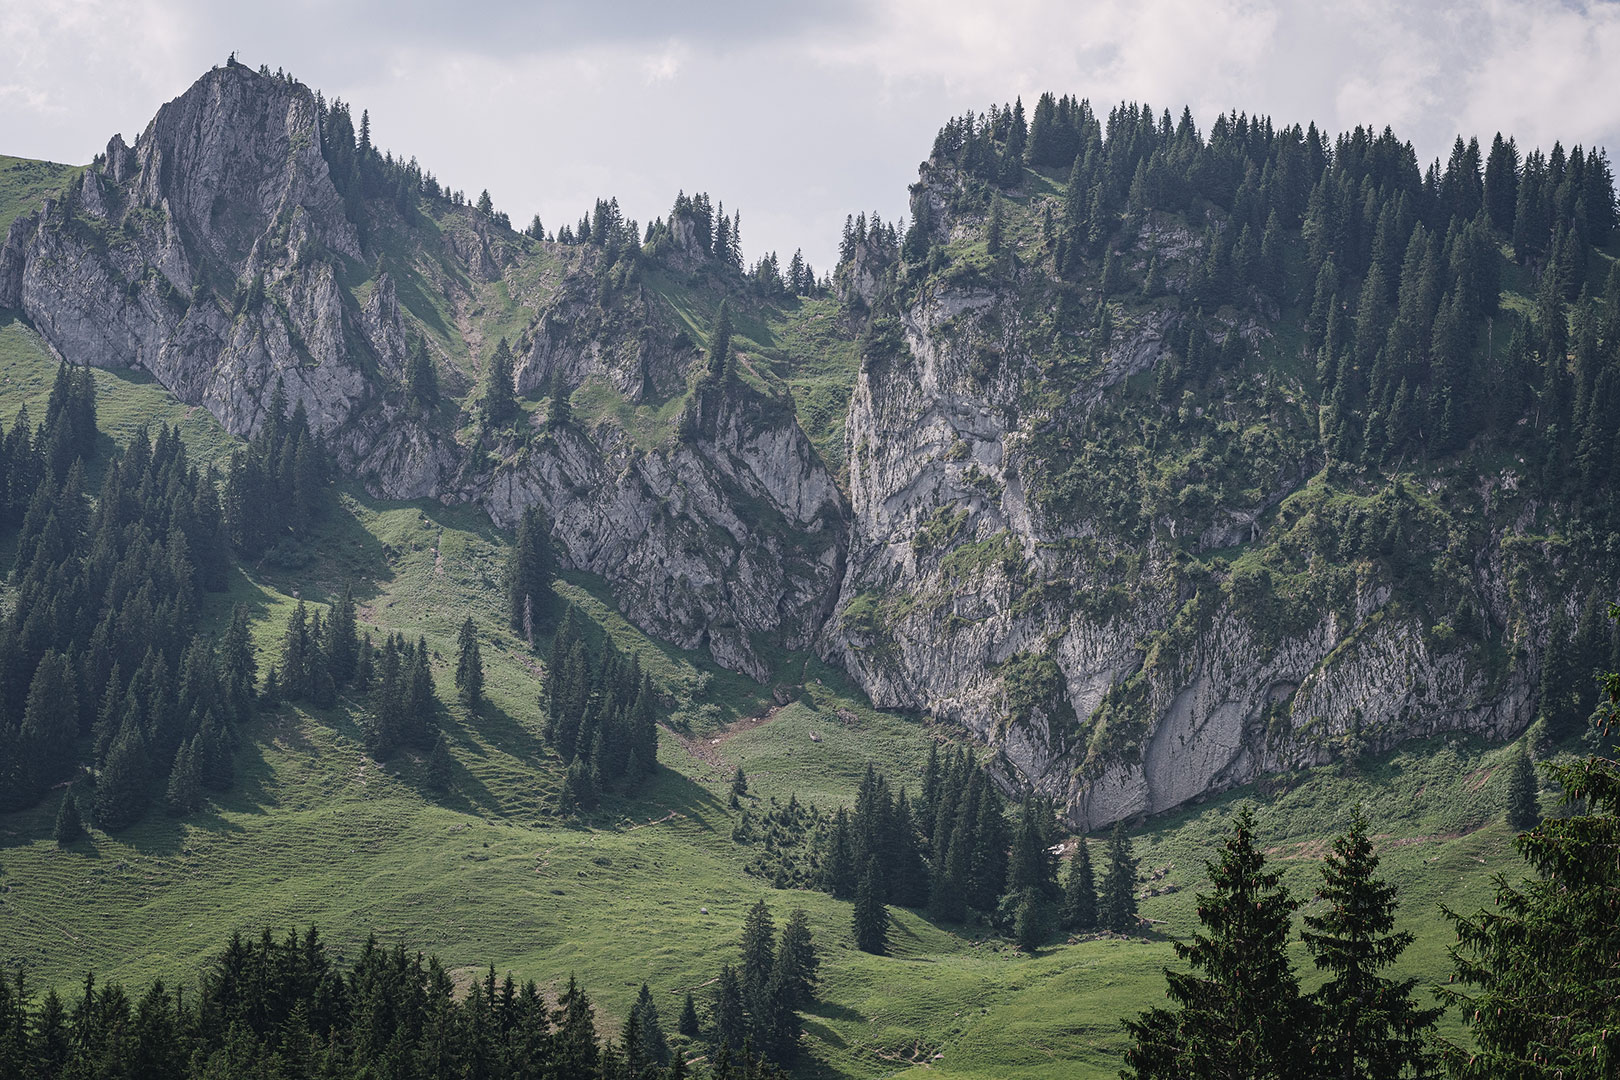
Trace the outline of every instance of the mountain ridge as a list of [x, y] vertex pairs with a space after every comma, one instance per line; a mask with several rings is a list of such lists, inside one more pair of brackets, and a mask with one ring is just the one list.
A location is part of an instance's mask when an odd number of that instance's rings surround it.
[[[307, 87], [229, 64], [163, 108], [132, 150], [118, 138], [66, 195], [15, 221], [0, 252], [0, 305], [19, 309], [61, 357], [146, 368], [184, 400], [203, 403], [235, 434], [252, 434], [276, 381], [378, 494], [473, 502], [508, 527], [528, 504], [544, 506], [564, 561], [612, 582], [621, 609], [647, 631], [768, 683], [776, 650], [814, 650], [844, 666], [878, 705], [929, 712], [968, 727], [994, 748], [998, 779], [1058, 797], [1082, 829], [1156, 812], [1253, 779], [1456, 729], [1507, 738], [1536, 718], [1548, 644], [1593, 586], [1612, 586], [1613, 563], [1562, 538], [1583, 528], [1579, 503], [1496, 449], [1490, 469], [1437, 446], [1427, 421], [1392, 466], [1343, 432], [1380, 403], [1334, 399], [1324, 384], [1376, 380], [1375, 348], [1317, 309], [1357, 285], [1422, 227], [1400, 198], [1442, 198], [1441, 181], [1378, 140], [1340, 142], [1339, 157], [1366, 162], [1361, 204], [1309, 179], [1319, 136], [1220, 118], [1208, 141], [1134, 106], [1103, 125], [1080, 103], [1043, 99], [1022, 135], [1010, 109], [946, 125], [914, 189], [910, 230], [862, 220], [847, 238], [832, 299], [756, 299], [688, 210], [652, 224], [645, 243], [599, 204], [596, 243], [545, 243], [427, 190], [401, 201], [333, 177], [357, 175]], [[816, 318], [851, 357], [841, 486], [784, 386], [809, 361], [781, 343]], [[451, 394], [476, 387], [510, 335], [517, 425], [484, 425], [470, 407], [415, 408], [402, 392], [410, 349], [430, 351]], [[757, 346], [718, 382], [707, 377], [697, 339], [716, 295], [738, 300]], [[1166, 164], [1178, 155], [1222, 164], [1213, 180], [1182, 183]], [[1444, 424], [1450, 385], [1408, 364]], [[1345, 205], [1323, 260], [1318, 201]], [[1512, 358], [1493, 336], [1478, 357], [1482, 379]], [[1453, 214], [1445, 249], [1466, 250], [1472, 218]], [[1388, 300], [1364, 284], [1353, 327]], [[1301, 219], [1273, 229], [1267, 204]], [[1492, 252], [1488, 268], [1512, 277], [1515, 265]], [[560, 396], [593, 408], [563, 419]], [[1094, 150], [1056, 149], [1057, 131]]]

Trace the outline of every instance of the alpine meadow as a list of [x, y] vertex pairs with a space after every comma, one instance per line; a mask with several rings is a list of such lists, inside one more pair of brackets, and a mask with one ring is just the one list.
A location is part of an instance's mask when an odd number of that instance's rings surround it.
[[83, 167], [0, 156], [0, 1080], [498, 1080], [1246, 1078], [1614, 1078], [1620, 1069], [1620, 207], [1605, 149], [1467, 132], [1427, 165], [1400, 131], [1041, 92], [944, 119], [897, 219], [852, 212], [831, 265], [745, 247], [745, 215], [719, 191], [670, 190], [668, 211], [638, 223], [606, 192], [573, 221], [520, 220], [375, 139], [368, 110], [232, 55]]

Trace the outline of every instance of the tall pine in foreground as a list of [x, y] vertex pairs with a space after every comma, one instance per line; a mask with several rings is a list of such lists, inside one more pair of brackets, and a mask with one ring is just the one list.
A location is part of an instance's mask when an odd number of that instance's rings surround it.
[[1365, 1079], [1436, 1076], [1434, 1055], [1428, 1048], [1428, 1036], [1443, 1010], [1421, 1007], [1413, 1000], [1417, 979], [1390, 979], [1379, 973], [1395, 963], [1414, 938], [1410, 931], [1393, 932], [1396, 888], [1377, 876], [1378, 857], [1367, 834], [1367, 823], [1359, 807], [1353, 813], [1349, 831], [1336, 840], [1322, 867], [1323, 882], [1316, 895], [1323, 906], [1305, 915], [1302, 936], [1318, 968], [1328, 973], [1328, 980], [1312, 998], [1316, 1010], [1315, 1037], [1310, 1053], [1314, 1068], [1325, 1078]]
[[1184, 1077], [1220, 1077], [1289, 1080], [1305, 1075], [1305, 1013], [1287, 951], [1295, 902], [1280, 884], [1280, 874], [1265, 869], [1262, 853], [1254, 845], [1252, 809], [1243, 806], [1218, 860], [1206, 864], [1212, 891], [1198, 895], [1197, 913], [1204, 930], [1174, 945], [1177, 956], [1192, 967], [1188, 972], [1166, 969], [1167, 991], [1176, 1009], [1154, 1008], [1125, 1023], [1134, 1044], [1126, 1053], [1127, 1070], [1122, 1075], [1135, 1080], [1179, 1080]]
[[[1441, 1055], [1452, 1076], [1467, 1080], [1502, 1077], [1598, 1080], [1620, 1074], [1620, 876], [1620, 760], [1593, 753], [1580, 761], [1548, 764], [1547, 769], [1562, 789], [1567, 816], [1549, 818], [1515, 839], [1515, 847], [1537, 875], [1514, 885], [1500, 883], [1493, 909], [1464, 915], [1442, 908], [1456, 926], [1459, 941], [1453, 948], [1454, 985], [1441, 988], [1442, 999], [1458, 1008], [1473, 1037], [1473, 1047], [1443, 1042]], [[1614, 735], [1620, 715], [1620, 673], [1605, 675], [1597, 731], [1606, 740]], [[1620, 605], [1610, 605], [1610, 619], [1620, 619]]]

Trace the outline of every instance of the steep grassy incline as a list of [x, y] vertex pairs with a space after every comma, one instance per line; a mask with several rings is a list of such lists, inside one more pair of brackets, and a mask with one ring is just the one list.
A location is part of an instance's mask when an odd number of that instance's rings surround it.
[[[804, 654], [771, 657], [794, 697], [781, 707], [756, 683], [645, 637], [622, 618], [600, 580], [569, 574], [557, 588], [622, 648], [634, 651], [672, 702], [678, 728], [663, 734], [660, 777], [632, 799], [611, 798], [596, 815], [574, 820], [555, 813], [560, 764], [539, 738], [540, 666], [503, 627], [500, 579], [505, 539], [478, 513], [428, 502], [390, 503], [347, 489], [299, 565], [263, 566], [238, 574], [228, 595], [210, 597], [208, 616], [220, 623], [236, 601], [250, 604], [263, 667], [276, 658], [282, 624], [296, 594], [320, 604], [353, 580], [366, 629], [427, 637], [442, 700], [449, 701], [456, 626], [470, 613], [483, 635], [489, 703], [474, 717], [452, 704], [441, 715], [456, 761], [451, 795], [427, 794], [423, 761], [407, 753], [380, 764], [364, 754], [352, 700], [324, 713], [286, 706], [255, 723], [237, 752], [238, 786], [203, 812], [178, 822], [155, 812], [134, 829], [58, 851], [48, 838], [58, 799], [0, 819], [0, 965], [66, 991], [90, 968], [104, 979], [190, 981], [230, 932], [315, 922], [336, 948], [351, 956], [369, 933], [438, 955], [465, 980], [489, 964], [549, 983], [577, 971], [613, 1031], [646, 978], [672, 1027], [684, 989], [704, 986], [734, 950], [746, 907], [763, 896], [778, 916], [804, 906], [825, 959], [823, 1001], [808, 1015], [805, 1076], [940, 1075], [972, 1078], [1114, 1076], [1123, 1042], [1119, 1018], [1160, 1001], [1170, 937], [1189, 932], [1203, 865], [1239, 797], [1259, 798], [1261, 834], [1301, 895], [1311, 891], [1317, 858], [1356, 800], [1366, 801], [1404, 899], [1403, 921], [1420, 935], [1406, 966], [1425, 978], [1443, 979], [1450, 934], [1435, 905], [1471, 908], [1487, 900], [1492, 871], [1518, 872], [1500, 816], [1503, 751], [1471, 740], [1415, 746], [1352, 775], [1323, 770], [1291, 776], [1262, 793], [1249, 788], [1141, 829], [1136, 838], [1145, 878], [1142, 909], [1160, 935], [1146, 941], [1097, 937], [1048, 947], [1030, 959], [980, 928], [939, 927], [917, 912], [894, 910], [894, 956], [876, 959], [852, 948], [849, 905], [816, 892], [775, 890], [743, 869], [757, 849], [734, 842], [726, 793], [736, 765], [750, 774], [752, 809], [794, 795], [823, 807], [850, 802], [868, 760], [915, 790], [927, 743], [943, 732], [867, 707], [839, 674]], [[217, 459], [234, 442], [207, 418], [141, 377], [98, 371], [99, 417], [121, 443], [138, 424], [178, 423], [195, 453]], [[0, 326], [0, 418], [9, 424], [22, 404], [38, 415], [55, 366], [29, 330], [11, 321]]]

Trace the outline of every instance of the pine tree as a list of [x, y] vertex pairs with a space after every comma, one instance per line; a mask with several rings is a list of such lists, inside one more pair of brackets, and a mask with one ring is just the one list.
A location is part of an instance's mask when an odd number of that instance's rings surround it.
[[[631, 1010], [631, 1016], [637, 1023], [640, 1039], [632, 1040], [627, 1033], [625, 1040], [627, 1053], [634, 1049], [646, 1062], [659, 1066], [668, 1065], [670, 1058], [670, 1049], [660, 1021], [658, 1011], [647, 984], [642, 982], [636, 1001]], [[638, 1044], [632, 1048], [632, 1041]]]
[[171, 769], [166, 792], [166, 806], [170, 814], [178, 817], [193, 812], [201, 803], [201, 773], [193, 742], [185, 742], [178, 750]]
[[146, 739], [138, 723], [126, 722], [121, 728], [109, 751], [106, 761], [97, 777], [94, 804], [96, 822], [109, 832], [121, 830], [139, 819], [146, 810], [151, 768]]
[[1246, 805], [1240, 812], [1218, 861], [1206, 863], [1212, 891], [1198, 895], [1198, 916], [1205, 931], [1194, 934], [1191, 943], [1174, 942], [1176, 955], [1192, 967], [1187, 973], [1166, 969], [1167, 994], [1177, 1005], [1176, 1010], [1152, 1009], [1125, 1023], [1134, 1044], [1126, 1053], [1126, 1076], [1138, 1079], [1195, 1076], [1291, 1079], [1304, 1073], [1306, 1016], [1287, 951], [1292, 913], [1298, 905], [1279, 884], [1280, 874], [1265, 870], [1263, 857], [1253, 844], [1253, 813]]
[[492, 427], [499, 427], [514, 418], [517, 412], [513, 383], [513, 360], [507, 340], [503, 336], [498, 342], [489, 364], [480, 405], [480, 410], [485, 424]]
[[445, 734], [441, 730], [427, 759], [426, 772], [427, 782], [434, 791], [444, 793], [448, 791], [452, 783], [453, 767]]
[[696, 1038], [700, 1030], [700, 1024], [694, 1000], [692, 993], [688, 990], [685, 995], [677, 1026], [679, 1033], [689, 1038]]
[[1110, 837], [1108, 848], [1108, 863], [1100, 892], [1101, 919], [1105, 928], [1116, 933], [1127, 934], [1135, 930], [1137, 925], [1137, 900], [1135, 894], [1137, 882], [1137, 864], [1132, 854], [1130, 844], [1121, 823], [1116, 825]]
[[741, 1049], [747, 1037], [747, 1023], [741, 986], [736, 970], [729, 964], [723, 966], [715, 986], [711, 1007], [711, 1027], [716, 1045]]
[[532, 649], [537, 626], [549, 621], [555, 612], [551, 584], [555, 568], [547, 527], [538, 508], [531, 505], [525, 509], [520, 519], [513, 547], [508, 555], [506, 569], [509, 619], [512, 630], [522, 633]]
[[731, 785], [731, 793], [734, 798], [743, 796], [748, 793], [747, 783], [747, 779], [740, 763], [736, 768]]
[[458, 633], [458, 656], [454, 679], [462, 704], [471, 711], [476, 712], [481, 704], [484, 676], [476, 628], [471, 617], [466, 617]]
[[1379, 860], [1367, 835], [1367, 823], [1359, 807], [1353, 813], [1349, 832], [1337, 838], [1322, 867], [1323, 884], [1316, 894], [1326, 909], [1305, 915], [1302, 937], [1318, 968], [1329, 973], [1329, 979], [1313, 997], [1317, 1019], [1310, 1056], [1320, 1075], [1332, 1077], [1422, 1077], [1436, 1075], [1426, 1038], [1442, 1010], [1421, 1008], [1412, 999], [1418, 979], [1391, 980], [1377, 973], [1393, 964], [1414, 938], [1410, 932], [1393, 933], [1396, 888], [1376, 876]]
[[731, 372], [731, 341], [733, 330], [729, 301], [722, 298], [711, 335], [706, 368], [706, 381], [713, 385], [722, 384], [729, 379]]
[[1506, 820], [1509, 827], [1519, 832], [1531, 829], [1540, 821], [1540, 814], [1537, 781], [1527, 746], [1521, 745], [1509, 768], [1506, 792]]
[[814, 1002], [819, 978], [820, 959], [812, 937], [807, 914], [802, 908], [795, 908], [782, 928], [771, 978], [773, 991], [784, 1000], [789, 1009], [801, 1009]]
[[757, 900], [746, 915], [741, 941], [741, 968], [739, 975], [745, 1006], [751, 1014], [759, 1015], [766, 1000], [774, 962], [775, 934], [774, 923], [764, 900]]
[[86, 831], [76, 794], [70, 787], [63, 797], [55, 823], [54, 840], [59, 848], [66, 848], [86, 835]]
[[882, 874], [875, 856], [868, 863], [856, 891], [853, 912], [853, 927], [855, 942], [860, 950], [882, 956], [887, 950], [887, 935], [888, 913], [883, 899], [884, 891]]
[[1082, 835], [1076, 842], [1075, 853], [1070, 862], [1064, 885], [1063, 929], [1082, 932], [1094, 930], [1098, 923], [1098, 901], [1088, 843]]

